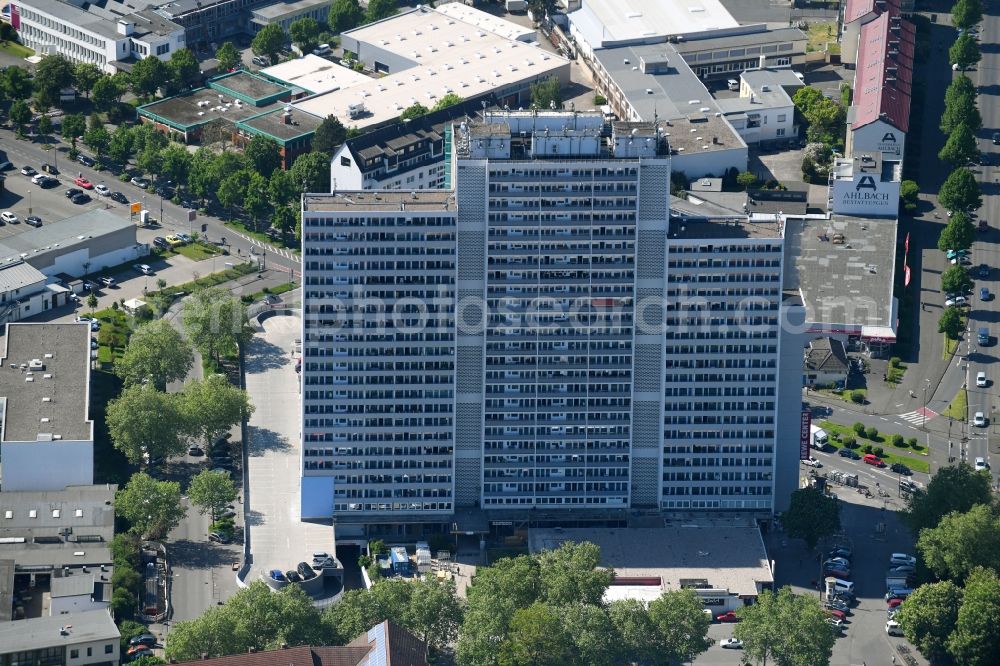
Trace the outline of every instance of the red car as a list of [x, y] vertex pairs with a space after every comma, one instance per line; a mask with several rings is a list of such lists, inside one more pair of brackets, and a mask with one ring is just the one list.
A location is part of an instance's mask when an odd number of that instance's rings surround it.
[[83, 177], [79, 177], [74, 180], [75, 184], [82, 188], [87, 189], [93, 189], [94, 185], [87, 179]]
[[873, 454], [865, 454], [863, 458], [864, 463], [878, 467], [884, 467], [885, 463], [880, 458]]
[[834, 609], [826, 609], [825, 612], [827, 616], [836, 618], [842, 621], [846, 621], [846, 614], [842, 611]]
[[739, 622], [740, 619], [733, 610], [719, 615], [715, 618], [717, 622], [722, 622], [726, 623]]
[[887, 606], [889, 609], [898, 607], [903, 603], [903, 599], [896, 597], [890, 598], [887, 603]]

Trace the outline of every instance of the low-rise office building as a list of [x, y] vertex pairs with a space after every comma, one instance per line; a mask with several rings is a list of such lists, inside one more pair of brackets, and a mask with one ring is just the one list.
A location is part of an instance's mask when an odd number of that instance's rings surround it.
[[883, 159], [883, 153], [879, 151], [856, 153], [854, 157], [835, 159], [829, 177], [828, 209], [837, 214], [896, 218], [899, 207], [899, 195], [902, 178], [902, 161], [898, 159]]
[[2, 461], [2, 486], [3, 492], [61, 490], [69, 486], [93, 484], [93, 423], [89, 418], [91, 338], [90, 325], [82, 323], [56, 324], [7, 324], [0, 370], [0, 411], [2, 415], [2, 433], [0, 437], [0, 457]]
[[279, 25], [287, 34], [291, 23], [304, 18], [311, 18], [315, 20], [322, 26], [326, 25], [331, 4], [329, 0], [282, 0], [250, 9], [250, 29], [254, 33], [269, 25]]
[[124, 61], [155, 57], [166, 60], [179, 49], [187, 45], [183, 27], [147, 7], [135, 9], [128, 5], [113, 2], [96, 4], [67, 2], [63, 0], [17, 0], [12, 3], [11, 21], [22, 42], [40, 54], [59, 53], [74, 62], [95, 64], [109, 74], [128, 67]]
[[43, 617], [13, 622], [0, 623], [0, 664], [12, 666], [30, 665], [37, 666], [118, 666], [120, 657], [120, 633], [109, 610], [94, 610], [67, 616]]
[[715, 100], [726, 118], [747, 144], [758, 144], [797, 139], [799, 131], [791, 95], [805, 85], [792, 69], [768, 69], [749, 69], [740, 75], [739, 96], [735, 98], [722, 98]]

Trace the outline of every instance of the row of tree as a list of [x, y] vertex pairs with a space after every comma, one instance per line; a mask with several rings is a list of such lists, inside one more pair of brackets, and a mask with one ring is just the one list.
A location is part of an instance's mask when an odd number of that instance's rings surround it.
[[989, 471], [975, 471], [965, 463], [952, 467], [942, 467], [925, 489], [913, 495], [904, 518], [908, 526], [917, 536], [917, 550], [920, 555], [918, 575], [923, 582], [902, 607], [897, 616], [906, 637], [933, 663], [985, 666], [996, 663], [996, 646], [1000, 641], [1000, 506], [993, 494]]
[[[178, 482], [157, 480], [145, 472], [136, 472], [116, 495], [115, 502], [116, 515], [129, 523], [129, 533], [141, 538], [162, 538], [182, 521], [187, 513], [182, 501], [182, 489]], [[213, 522], [239, 494], [229, 475], [223, 472], [205, 469], [191, 479], [187, 493], [190, 500], [202, 514], [209, 513]]]
[[969, 31], [982, 21], [983, 9], [981, 0], [958, 0], [952, 8], [952, 23], [960, 32], [955, 41], [949, 50], [949, 63], [958, 69], [965, 70], [980, 61], [981, 53], [977, 39]]

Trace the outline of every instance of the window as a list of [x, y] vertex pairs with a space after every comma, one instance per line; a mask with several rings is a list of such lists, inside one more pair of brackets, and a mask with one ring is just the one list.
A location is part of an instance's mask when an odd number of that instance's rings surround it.
[[93, 648], [91, 647], [87, 647], [87, 657], [92, 657], [93, 655]]
[[105, 645], [105, 654], [113, 654], [114, 649], [113, 648], [113, 643], [109, 643]]
[[70, 652], [70, 658], [73, 659], [78, 659], [79, 657], [79, 650], [77, 649], [71, 649]]
[[350, 167], [351, 165], [351, 159], [347, 157], [342, 156], [340, 162], [341, 166], [346, 167]]
[[776, 136], [785, 136], [785, 129], [783, 128], [780, 128], [776, 129]]
[[777, 122], [781, 123], [786, 122], [787, 116], [787, 114], [778, 114], [777, 118]]
[[156, 53], [157, 56], [165, 54], [169, 52], [170, 47], [168, 42], [168, 44], [164, 44], [157, 46]]

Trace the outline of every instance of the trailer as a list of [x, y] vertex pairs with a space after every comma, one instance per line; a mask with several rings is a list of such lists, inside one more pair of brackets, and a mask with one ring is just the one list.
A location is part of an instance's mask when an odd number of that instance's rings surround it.
[[407, 576], [411, 574], [412, 570], [411, 562], [406, 549], [404, 546], [396, 546], [391, 548], [390, 553], [390, 564], [393, 574]]

